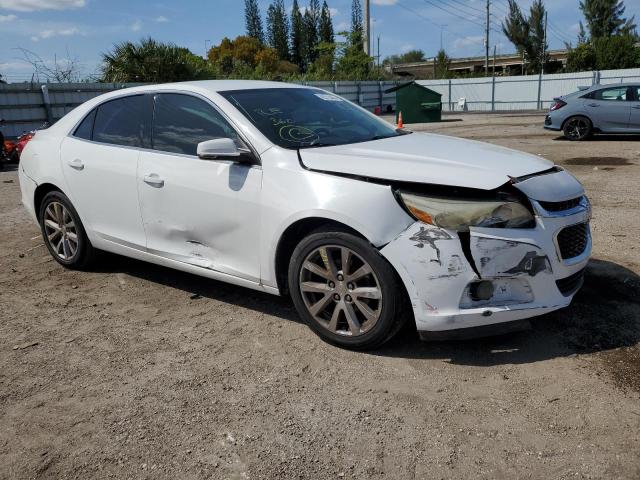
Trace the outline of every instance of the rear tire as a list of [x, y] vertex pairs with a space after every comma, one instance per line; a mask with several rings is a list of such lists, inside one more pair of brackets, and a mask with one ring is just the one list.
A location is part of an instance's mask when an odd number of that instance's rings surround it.
[[317, 231], [304, 238], [295, 249], [290, 260], [288, 275], [289, 290], [298, 313], [309, 327], [326, 342], [346, 348], [359, 350], [375, 348], [390, 340], [401, 328], [408, 316], [404, 310], [405, 295], [401, 282], [394, 269], [382, 255], [365, 240], [351, 233], [337, 229], [333, 231]]
[[593, 126], [591, 121], [587, 117], [581, 116], [573, 116], [566, 120], [563, 126], [564, 137], [571, 141], [580, 141], [590, 137], [593, 131]]
[[38, 217], [44, 242], [53, 258], [64, 267], [71, 269], [83, 270], [91, 265], [95, 257], [95, 251], [88, 238], [79, 216], [69, 199], [62, 193], [58, 191], [53, 191], [46, 194], [41, 203]]

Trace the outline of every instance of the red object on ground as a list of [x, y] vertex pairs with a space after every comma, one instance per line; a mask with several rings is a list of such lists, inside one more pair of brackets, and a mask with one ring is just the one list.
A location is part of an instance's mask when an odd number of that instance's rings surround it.
[[400, 128], [404, 128], [402, 116], [402, 112], [400, 111], [398, 115], [398, 117], [397, 128], [402, 129]]
[[380, 106], [376, 106], [374, 110], [374, 114], [377, 115], [381, 115], [382, 110]]

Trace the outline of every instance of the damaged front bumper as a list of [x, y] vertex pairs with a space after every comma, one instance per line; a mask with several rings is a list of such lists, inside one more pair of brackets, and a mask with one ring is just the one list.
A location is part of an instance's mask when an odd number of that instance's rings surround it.
[[567, 306], [582, 283], [582, 275], [591, 253], [591, 237], [589, 229], [591, 210], [587, 199], [580, 194], [580, 203], [562, 212], [549, 212], [542, 207], [544, 202], [531, 201], [536, 213], [536, 227], [527, 229], [503, 229], [471, 228], [469, 233], [463, 234], [418, 222], [412, 225], [380, 251], [394, 265], [409, 293], [419, 333], [438, 332], [488, 326], [538, 316]]

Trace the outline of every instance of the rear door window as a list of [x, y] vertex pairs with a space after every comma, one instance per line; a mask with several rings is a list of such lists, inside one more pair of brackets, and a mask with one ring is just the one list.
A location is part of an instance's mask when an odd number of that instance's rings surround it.
[[92, 139], [98, 142], [131, 147], [149, 147], [150, 130], [152, 113], [152, 97], [148, 95], [136, 95], [117, 99], [101, 104], [97, 109], [94, 125]]
[[626, 87], [617, 87], [613, 88], [609, 88], [601, 90], [595, 91], [594, 98], [598, 100], [609, 101], [626, 101], [628, 88]]
[[240, 145], [237, 133], [219, 112], [205, 101], [190, 95], [189, 94], [156, 94], [153, 131], [153, 149], [162, 151], [196, 156], [198, 143], [218, 138], [230, 138]]

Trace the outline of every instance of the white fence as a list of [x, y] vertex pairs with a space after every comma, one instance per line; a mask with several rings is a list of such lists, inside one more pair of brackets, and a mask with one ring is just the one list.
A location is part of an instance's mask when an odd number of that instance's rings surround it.
[[458, 103], [463, 97], [466, 101], [466, 111], [503, 111], [536, 110], [549, 108], [555, 97], [577, 91], [578, 87], [589, 86], [598, 83], [602, 84], [638, 81], [640, 84], [640, 69], [617, 70], [540, 75], [497, 77], [442, 80], [419, 80], [418, 83], [442, 94], [443, 111], [461, 111]]

